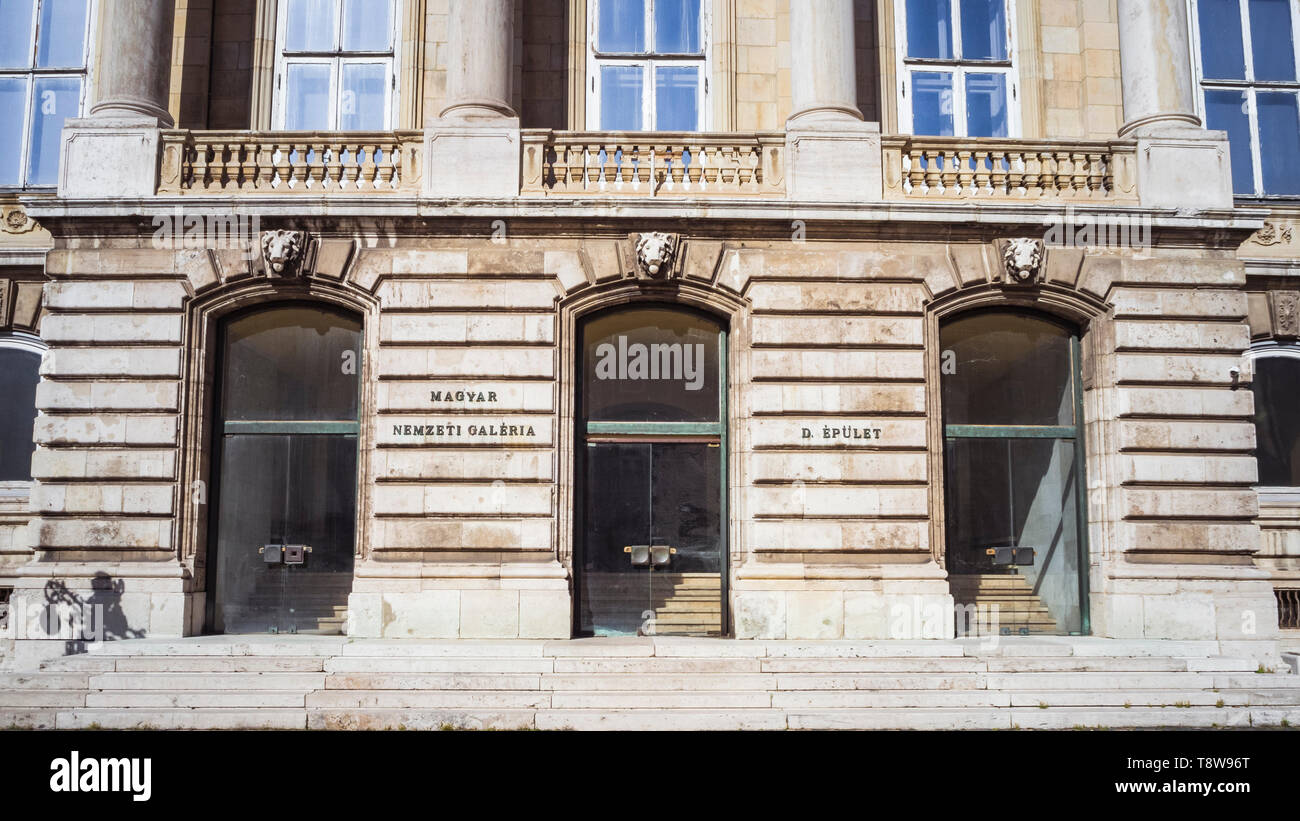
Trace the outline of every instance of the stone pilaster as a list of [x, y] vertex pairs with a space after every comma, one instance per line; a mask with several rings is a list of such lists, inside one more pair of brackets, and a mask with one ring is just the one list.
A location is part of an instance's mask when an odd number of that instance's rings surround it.
[[1118, 4], [1124, 123], [1118, 135], [1138, 139], [1139, 197], [1143, 206], [1191, 208], [1230, 208], [1232, 204], [1231, 170], [1226, 132], [1206, 131], [1196, 111], [1186, 3], [1181, 0], [1119, 0]]

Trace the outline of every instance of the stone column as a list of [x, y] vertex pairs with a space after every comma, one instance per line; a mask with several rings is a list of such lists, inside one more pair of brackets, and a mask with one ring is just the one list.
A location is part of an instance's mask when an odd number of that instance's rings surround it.
[[514, 118], [516, 114], [511, 105], [513, 68], [514, 6], [512, 0], [451, 0], [449, 22], [449, 62], [447, 68], [447, 92], [448, 102], [440, 117], [465, 119], [484, 118]]
[[1186, 3], [1181, 0], [1118, 0], [1123, 106], [1125, 123], [1119, 132], [1121, 136], [1144, 133], [1170, 127], [1200, 127], [1202, 123], [1196, 112]]
[[101, 32], [101, 57], [98, 102], [89, 110], [92, 118], [134, 119], [155, 126], [172, 127], [173, 120], [167, 109], [171, 72], [171, 59], [175, 3], [171, 0], [116, 0], [101, 7], [105, 16]]
[[98, 100], [87, 118], [68, 120], [65, 124], [59, 179], [59, 195], [68, 198], [135, 198], [151, 196], [156, 192], [160, 128], [172, 128], [173, 120], [167, 109], [171, 76], [171, 62], [175, 7], [174, 0], [118, 0], [100, 5], [103, 18], [97, 47], [100, 57]]
[[1141, 205], [1171, 208], [1232, 208], [1232, 181], [1226, 132], [1205, 130], [1196, 111], [1187, 11], [1185, 0], [1118, 0], [1123, 105], [1125, 121], [1118, 136], [1138, 139], [1138, 186]]
[[853, 0], [791, 0], [790, 20], [792, 113], [787, 125], [825, 121], [862, 122], [863, 116], [857, 106], [857, 90]]
[[521, 162], [519, 120], [511, 104], [512, 92], [515, 5], [513, 0], [450, 0], [447, 84], [448, 102], [438, 117], [427, 122], [424, 195], [437, 198], [490, 197], [511, 197], [519, 195]]
[[882, 197], [879, 123], [865, 123], [857, 102], [854, 0], [790, 0], [792, 112], [787, 121], [788, 189], [793, 199], [813, 201], [879, 201]]

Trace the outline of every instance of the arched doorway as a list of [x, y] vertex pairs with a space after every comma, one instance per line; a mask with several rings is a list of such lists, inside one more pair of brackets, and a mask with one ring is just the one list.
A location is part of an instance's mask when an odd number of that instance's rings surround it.
[[580, 323], [575, 477], [578, 487], [575, 521], [576, 631], [579, 635], [723, 635], [726, 630], [726, 329], [717, 319], [696, 311], [657, 305], [620, 308], [598, 314]]
[[1045, 633], [1075, 634], [1088, 633], [1085, 482], [1079, 335], [1076, 329], [1049, 316], [1018, 310], [996, 309], [958, 315], [940, 326], [942, 408], [944, 427], [945, 533], [946, 561], [952, 592], [958, 605], [975, 605], [995, 616], [1002, 634]]
[[219, 328], [212, 481], [215, 493], [210, 512], [207, 628], [217, 633], [274, 632], [343, 633], [353, 572], [356, 527], [361, 325], [359, 318], [319, 305], [287, 304], [240, 313], [224, 321]]

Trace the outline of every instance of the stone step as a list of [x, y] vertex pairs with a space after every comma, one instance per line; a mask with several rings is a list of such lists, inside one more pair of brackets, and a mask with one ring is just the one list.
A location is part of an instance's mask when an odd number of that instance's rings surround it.
[[0, 730], [45, 730], [56, 729], [57, 711], [51, 708], [6, 708], [0, 711]]
[[[1122, 689], [1157, 690], [1212, 689], [1215, 685], [1215, 675], [1202, 673], [1155, 672], [1131, 673], [1107, 672], [1038, 672], [1022, 673], [987, 673], [986, 687], [990, 689], [1009, 690], [1053, 690], [1057, 689], [1084, 690]], [[1238, 686], [1224, 683], [1223, 687]], [[1260, 686], [1267, 686], [1267, 682], [1260, 682]]]
[[62, 689], [46, 689], [0, 690], [0, 726], [4, 725], [5, 717], [10, 708], [71, 707], [85, 706], [87, 692], [84, 688], [63, 690]]
[[259, 634], [242, 636], [217, 636], [194, 639], [153, 639], [99, 642], [88, 645], [88, 652], [93, 655], [108, 656], [309, 656], [337, 655], [343, 653], [348, 640], [342, 637], [291, 636]]
[[762, 660], [755, 658], [678, 658], [651, 657], [645, 658], [616, 659], [604, 658], [554, 659], [554, 673], [614, 673], [638, 675], [654, 673], [755, 673], [764, 672], [761, 668]]
[[474, 710], [432, 709], [397, 709], [345, 708], [341, 709], [308, 709], [306, 719], [308, 729], [319, 730], [435, 730], [450, 729], [473, 730], [514, 730], [535, 728], [535, 710], [478, 709]]
[[91, 675], [89, 683], [90, 688], [102, 690], [211, 690], [215, 689], [302, 690], [322, 689], [326, 678], [325, 673], [261, 672], [242, 673], [232, 672], [186, 673], [151, 672], [125, 672]]
[[415, 690], [397, 689], [371, 690], [352, 689], [348, 690], [326, 690], [310, 693], [305, 697], [308, 708], [455, 709], [536, 709], [550, 706], [550, 693], [537, 691], [473, 689], [453, 690]]
[[88, 685], [88, 680], [92, 674], [88, 673], [56, 672], [34, 672], [32, 673], [8, 673], [0, 674], [0, 691], [27, 689], [42, 689], [63, 690], [86, 689]]
[[142, 709], [171, 708], [301, 708], [305, 706], [306, 692], [301, 690], [255, 690], [232, 689], [228, 690], [184, 690], [178, 691], [122, 690], [91, 692], [86, 696], [84, 706], [91, 708], [119, 708]]
[[987, 708], [1012, 706], [1009, 693], [983, 690], [941, 690], [913, 691], [899, 690], [894, 692], [828, 689], [811, 691], [778, 691], [771, 694], [773, 707], [790, 710], [813, 709], [909, 708], [921, 710], [952, 708]]
[[754, 673], [716, 674], [710, 673], [686, 674], [658, 673], [633, 675], [597, 673], [585, 674], [557, 674], [541, 677], [541, 688], [549, 690], [566, 690], [665, 691], [688, 690], [696, 691], [715, 690], [770, 690], [776, 677], [768, 674]]
[[534, 724], [538, 730], [677, 731], [776, 730], [785, 729], [787, 725], [786, 716], [782, 711], [770, 709], [733, 710], [622, 710], [563, 709], [537, 711]]
[[457, 690], [536, 691], [542, 688], [542, 676], [535, 674], [520, 674], [500, 673], [496, 674], [432, 673], [370, 673], [360, 672], [331, 674], [326, 677], [323, 686], [315, 689], [338, 690]]
[[145, 708], [139, 709], [104, 708], [87, 708], [73, 711], [58, 711], [56, 720], [58, 729], [302, 729], [307, 725], [305, 709], [245, 708], [177, 709]]
[[722, 710], [768, 708], [772, 706], [773, 694], [761, 691], [669, 691], [663, 692], [647, 691], [643, 692], [605, 691], [556, 691], [551, 694], [549, 706], [556, 709], [645, 709], [652, 710], [709, 709]]
[[957, 657], [917, 658], [860, 657], [842, 658], [799, 658], [766, 658], [759, 660], [762, 672], [783, 673], [971, 673], [984, 672], [987, 663], [981, 659]]
[[537, 674], [553, 672], [559, 660], [548, 658], [503, 658], [481, 657], [460, 658], [444, 657], [337, 657], [324, 660], [324, 670], [329, 673], [361, 673], [370, 674], [393, 673], [450, 673], [473, 674], [507, 673], [516, 674]]
[[140, 656], [99, 659], [116, 665], [108, 671], [123, 672], [172, 672], [177, 673], [200, 672], [323, 672], [325, 668], [325, 657], [300, 657], [234, 656], [230, 657], [214, 656]]
[[891, 691], [974, 690], [985, 690], [986, 678], [984, 674], [955, 673], [919, 674], [897, 673], [844, 673], [834, 674], [797, 673], [793, 674], [775, 674], [775, 690], [858, 690]]

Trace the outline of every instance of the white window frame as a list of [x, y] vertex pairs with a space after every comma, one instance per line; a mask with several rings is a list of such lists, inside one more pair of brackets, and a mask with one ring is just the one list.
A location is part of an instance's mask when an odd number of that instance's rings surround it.
[[36, 50], [38, 45], [41, 7], [46, 0], [30, 0], [33, 10], [33, 15], [28, 68], [0, 69], [0, 77], [25, 77], [27, 81], [27, 93], [23, 108], [18, 180], [16, 184], [0, 184], [0, 190], [12, 190], [27, 189], [48, 190], [57, 187], [57, 172], [55, 182], [40, 185], [29, 183], [28, 178], [32, 128], [34, 124], [36, 79], [48, 77], [79, 77], [82, 82], [77, 116], [84, 116], [91, 86], [90, 56], [95, 53], [93, 39], [97, 26], [98, 0], [88, 0], [83, 45], [82, 63], [80, 68], [36, 68]]
[[[1265, 340], [1254, 344], [1244, 352], [1243, 359], [1252, 362], [1259, 359], [1270, 358], [1282, 358], [1300, 360], [1300, 342], [1280, 342], [1273, 340]], [[1268, 496], [1271, 501], [1300, 504], [1300, 486], [1273, 486], [1257, 485], [1256, 490], [1263, 496]], [[1296, 413], [1300, 413], [1300, 398], [1296, 405]]]
[[[640, 66], [642, 70], [642, 117], [643, 131], [653, 131], [655, 120], [655, 68], [664, 65], [699, 65], [699, 100], [696, 131], [709, 131], [713, 121], [710, 99], [710, 68], [713, 64], [711, 0], [700, 0], [702, 54], [662, 54], [649, 51], [639, 55], [607, 54], [598, 51], [599, 14], [599, 0], [587, 0], [587, 75], [586, 126], [588, 130], [601, 130], [600, 71], [603, 66]], [[654, 0], [644, 0], [645, 30], [648, 39], [653, 39], [653, 26]]]
[[[953, 121], [955, 138], [967, 137], [966, 74], [1001, 74], [1006, 77], [1007, 95], [1007, 139], [1018, 139], [1022, 134], [1016, 31], [1016, 0], [1005, 0], [1006, 40], [1007, 58], [1003, 60], [985, 60], [908, 58], [906, 0], [894, 0], [896, 77], [896, 99], [898, 103], [898, 120], [900, 133], [913, 134], [912, 73], [944, 72], [953, 74]], [[961, 0], [951, 0], [951, 18], [953, 55], [961, 55]]]
[[[48, 350], [44, 342], [37, 336], [18, 331], [0, 333], [0, 348], [14, 349], [38, 354], [43, 359], [38, 367], [38, 374], [44, 367], [44, 357]], [[24, 498], [28, 495], [32, 482], [31, 478], [23, 480], [0, 481], [0, 501], [9, 498]]]
[[286, 40], [289, 2], [280, 0], [277, 12], [276, 40], [275, 85], [272, 124], [275, 129], [284, 131], [286, 119], [287, 71], [290, 65], [324, 64], [330, 66], [330, 107], [326, 131], [343, 131], [339, 126], [339, 109], [342, 92], [341, 81], [342, 66], [350, 64], [386, 64], [389, 78], [389, 92], [384, 98], [384, 122], [379, 131], [393, 130], [400, 97], [400, 75], [401, 23], [404, 13], [404, 0], [392, 0], [392, 27], [389, 50], [376, 52], [350, 52], [342, 50], [341, 39], [343, 0], [336, 0], [335, 37], [336, 49], [325, 51], [286, 52]]
[[1249, 21], [1248, 2], [1237, 0], [1240, 14], [1246, 80], [1208, 80], [1203, 76], [1198, 0], [1189, 0], [1189, 19], [1192, 67], [1197, 85], [1196, 101], [1202, 122], [1207, 124], [1206, 90], [1235, 90], [1245, 94], [1253, 171], [1253, 193], [1234, 194], [1236, 197], [1294, 199], [1300, 196], [1300, 192], [1285, 194], [1268, 194], [1263, 191], [1262, 151], [1260, 146], [1257, 95], [1258, 91], [1273, 92], [1290, 92], [1300, 97], [1300, 0], [1290, 0], [1292, 29], [1293, 59], [1296, 64], [1296, 81], [1258, 81], [1254, 80], [1253, 49]]

